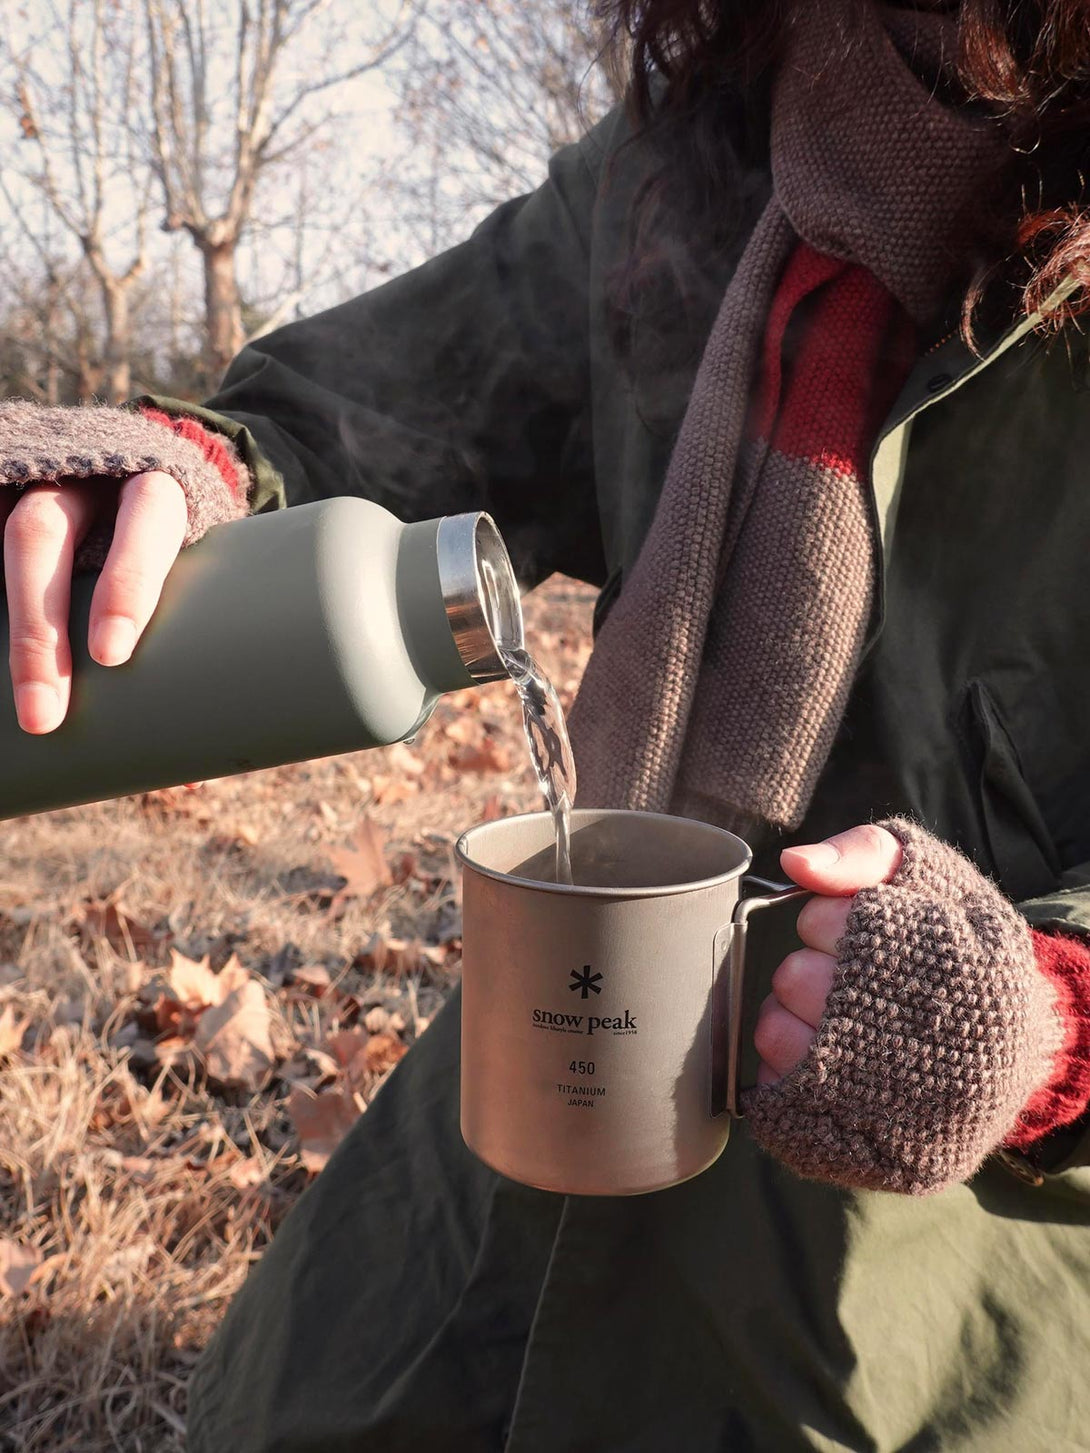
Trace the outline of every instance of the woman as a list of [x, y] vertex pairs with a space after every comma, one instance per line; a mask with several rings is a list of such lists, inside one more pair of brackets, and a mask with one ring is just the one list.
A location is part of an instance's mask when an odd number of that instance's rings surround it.
[[[633, 1199], [560, 1198], [506, 1182], [475, 1161], [457, 1134], [457, 999], [405, 1060], [292, 1215], [233, 1307], [194, 1379], [191, 1445], [198, 1453], [559, 1451], [1076, 1449], [1087, 1446], [1090, 1297], [1090, 794], [1084, 569], [1090, 417], [1079, 389], [1090, 219], [1078, 209], [1090, 138], [1090, 25], [1074, 0], [974, 0], [913, 6], [830, 0], [617, 0], [635, 36], [635, 120], [618, 112], [554, 160], [543, 188], [498, 210], [466, 243], [401, 280], [246, 348], [206, 411], [148, 402], [91, 448], [92, 418], [7, 412], [9, 477], [25, 482], [152, 470], [126, 482], [92, 621], [92, 651], [106, 664], [127, 656], [178, 545], [210, 517], [283, 506], [339, 492], [365, 493], [409, 519], [476, 507], [494, 512], [528, 583], [559, 569], [602, 585], [596, 648], [574, 716], [584, 800], [673, 808], [735, 826], [816, 897], [769, 929], [757, 955], [768, 993], [755, 1026], [749, 1118], [711, 1171], [675, 1189]], [[100, 559], [91, 489], [66, 482], [17, 502], [4, 533], [15, 677], [28, 730], [50, 730], [64, 708], [66, 657], [34, 645], [61, 629], [73, 548]]]

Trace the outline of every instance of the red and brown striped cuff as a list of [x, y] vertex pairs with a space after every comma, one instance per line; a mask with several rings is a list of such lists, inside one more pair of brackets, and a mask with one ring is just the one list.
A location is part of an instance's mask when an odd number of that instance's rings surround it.
[[[19, 400], [0, 403], [0, 487], [58, 483], [66, 479], [122, 478], [157, 469], [177, 479], [187, 500], [187, 525], [183, 546], [192, 544], [216, 524], [245, 516], [252, 478], [231, 440], [206, 429], [189, 415], [175, 417], [153, 408], [132, 409], [106, 406], [46, 407]], [[112, 522], [106, 527], [96, 527], [80, 547], [76, 564], [83, 569], [102, 565], [112, 536]]]
[[1056, 1056], [1051, 1077], [1027, 1102], [1014, 1129], [1004, 1140], [1005, 1147], [1025, 1152], [1051, 1133], [1077, 1121], [1090, 1110], [1090, 945], [1074, 937], [1032, 930], [1037, 967], [1049, 981], [1056, 998], [1056, 1011], [1064, 1026], [1064, 1041]]

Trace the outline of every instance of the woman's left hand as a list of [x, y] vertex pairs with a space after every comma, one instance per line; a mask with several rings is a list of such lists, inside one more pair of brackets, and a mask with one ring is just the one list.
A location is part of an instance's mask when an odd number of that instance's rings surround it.
[[786, 956], [772, 978], [772, 992], [762, 1003], [754, 1037], [760, 1058], [758, 1085], [772, 1084], [792, 1070], [806, 1054], [820, 1021], [833, 980], [836, 944], [843, 934], [856, 892], [891, 880], [901, 863], [902, 846], [888, 829], [862, 824], [820, 843], [786, 849], [780, 856], [784, 872], [796, 883], [815, 894], [799, 911], [797, 931], [805, 947]]

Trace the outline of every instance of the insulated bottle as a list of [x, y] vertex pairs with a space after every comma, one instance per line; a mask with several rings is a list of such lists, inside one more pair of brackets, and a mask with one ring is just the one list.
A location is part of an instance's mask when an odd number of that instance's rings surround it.
[[429, 716], [440, 694], [507, 675], [497, 647], [522, 644], [522, 622], [518, 589], [506, 549], [491, 517], [477, 512], [404, 525], [377, 504], [354, 497], [338, 497], [218, 525], [180, 555], [165, 582], [159, 606], [128, 663], [102, 668], [87, 653], [88, 613], [97, 575], [78, 575], [73, 581], [70, 627], [73, 661], [71, 707], [61, 727], [45, 736], [29, 736], [17, 724], [9, 672], [6, 612], [0, 641], [0, 819], [395, 742], [412, 736]]

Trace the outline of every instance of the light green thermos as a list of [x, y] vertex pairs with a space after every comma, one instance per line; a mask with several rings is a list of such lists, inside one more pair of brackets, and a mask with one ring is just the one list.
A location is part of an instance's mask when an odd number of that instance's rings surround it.
[[87, 654], [87, 622], [95, 575], [75, 577], [70, 622], [73, 659], [72, 707], [59, 729], [33, 737], [18, 727], [7, 663], [7, 618], [0, 652], [0, 819], [390, 743], [411, 737], [425, 721], [441, 693], [506, 676], [497, 646], [523, 643], [518, 587], [502, 539], [488, 514], [467, 514], [405, 525], [378, 505], [353, 497], [339, 497], [219, 525], [179, 556], [165, 584], [157, 610], [128, 664], [105, 668]]

